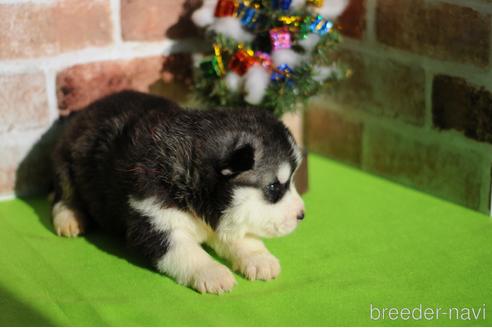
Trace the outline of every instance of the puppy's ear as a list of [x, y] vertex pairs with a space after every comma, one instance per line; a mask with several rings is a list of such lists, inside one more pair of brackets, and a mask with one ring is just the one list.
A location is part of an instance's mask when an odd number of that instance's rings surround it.
[[254, 164], [254, 150], [253, 146], [249, 144], [245, 144], [234, 150], [230, 153], [222, 164], [220, 168], [220, 174], [224, 176], [231, 176], [236, 175], [242, 172], [247, 171], [253, 168]]

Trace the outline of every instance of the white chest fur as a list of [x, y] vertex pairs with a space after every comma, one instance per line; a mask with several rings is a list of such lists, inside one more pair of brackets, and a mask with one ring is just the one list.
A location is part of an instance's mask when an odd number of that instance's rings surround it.
[[184, 211], [172, 208], [162, 208], [156, 198], [152, 197], [141, 200], [130, 197], [129, 204], [137, 212], [150, 218], [151, 223], [156, 230], [169, 233], [174, 232], [180, 232], [185, 233], [195, 241], [199, 243], [202, 243], [211, 238], [213, 231], [210, 226], [209, 226], [196, 216]]

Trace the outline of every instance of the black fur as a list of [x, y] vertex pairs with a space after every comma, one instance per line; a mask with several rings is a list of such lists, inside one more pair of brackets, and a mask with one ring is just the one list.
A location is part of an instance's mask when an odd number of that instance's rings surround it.
[[62, 200], [70, 206], [84, 212], [86, 216], [105, 229], [125, 237], [129, 243], [136, 246], [148, 257], [154, 261], [165, 253], [167, 246], [166, 235], [152, 230], [147, 218], [134, 212], [128, 204], [130, 195], [139, 200], [153, 196], [160, 200], [162, 207], [172, 207], [198, 214], [213, 228], [217, 226], [222, 212], [230, 204], [233, 187], [240, 185], [256, 186], [266, 191], [268, 185], [275, 182], [275, 170], [282, 161], [289, 161], [296, 166], [287, 128], [267, 111], [250, 109], [198, 111], [184, 110], [174, 103], [163, 98], [130, 91], [126, 91], [105, 98], [94, 103], [84, 110], [69, 117], [65, 130], [55, 149], [54, 158], [56, 177], [56, 200]]

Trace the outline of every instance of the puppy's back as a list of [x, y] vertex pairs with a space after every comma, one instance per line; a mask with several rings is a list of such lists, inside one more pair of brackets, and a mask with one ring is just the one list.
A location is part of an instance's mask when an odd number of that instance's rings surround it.
[[[181, 109], [174, 103], [164, 98], [133, 91], [125, 91], [102, 98], [81, 111], [73, 114], [68, 117], [61, 136], [54, 150], [53, 157], [57, 179], [63, 178], [62, 184], [71, 184], [74, 190], [73, 201], [80, 207], [86, 209], [88, 215], [97, 220], [103, 217], [110, 222], [98, 222], [115, 227], [121, 226], [116, 217], [122, 206], [117, 203], [124, 202], [125, 196], [121, 186], [125, 181], [118, 181], [118, 161], [124, 156], [125, 150], [121, 145], [128, 144], [130, 136], [125, 132], [145, 116], [158, 112], [162, 115], [167, 113], [171, 115]], [[55, 189], [55, 202], [62, 198], [60, 187]]]

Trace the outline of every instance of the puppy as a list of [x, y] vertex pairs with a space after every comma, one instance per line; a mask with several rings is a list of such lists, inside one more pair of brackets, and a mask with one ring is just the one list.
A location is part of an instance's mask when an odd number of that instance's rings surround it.
[[175, 279], [178, 283], [189, 286], [202, 293], [222, 293], [232, 290], [236, 279], [227, 267], [216, 262], [200, 245], [206, 242], [220, 256], [228, 260], [234, 269], [249, 279], [271, 280], [280, 274], [279, 260], [269, 252], [260, 239], [286, 235], [292, 232], [304, 217], [304, 205], [294, 186], [293, 175], [301, 162], [301, 154], [289, 130], [271, 114], [264, 110], [240, 109], [201, 111], [183, 110], [176, 104], [163, 98], [130, 91], [125, 91], [97, 101], [84, 110], [69, 117], [62, 135], [55, 148], [53, 155], [55, 170], [55, 194], [53, 210], [53, 224], [58, 235], [72, 237], [84, 232], [89, 223], [93, 222], [107, 231], [121, 236], [147, 258], [158, 271]]

